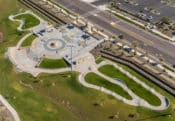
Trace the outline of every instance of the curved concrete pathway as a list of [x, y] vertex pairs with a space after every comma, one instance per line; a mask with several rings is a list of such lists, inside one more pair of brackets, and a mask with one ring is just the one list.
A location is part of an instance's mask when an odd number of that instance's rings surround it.
[[[84, 73], [79, 76], [79, 82], [86, 87], [95, 89], [103, 92], [113, 96], [117, 99], [122, 101], [127, 104], [137, 106], [141, 106], [154, 110], [164, 110], [168, 108], [169, 104], [167, 104], [167, 100], [166, 97], [162, 96], [161, 94], [157, 92], [152, 88], [148, 86], [144, 83], [132, 75], [128, 72], [124, 70], [124, 69], [120, 67], [116, 64], [110, 61], [104, 61], [97, 65], [97, 69]], [[97, 70], [100, 67], [105, 65], [112, 65], [117, 69], [118, 69], [123, 73], [125, 74], [143, 87], [152, 93], [160, 99], [161, 103], [161, 105], [159, 106], [154, 106], [150, 104], [146, 101], [138, 96], [133, 92], [124, 84], [119, 81], [119, 79], [117, 82], [117, 80], [104, 75]], [[88, 72], [93, 72], [105, 79], [114, 84], [116, 84], [123, 88], [132, 98], [132, 100], [129, 100], [121, 96], [114, 92], [99, 86], [87, 83], [84, 78], [87, 73], [90, 73]]]
[[16, 46], [17, 49], [19, 49], [24, 41], [30, 36], [33, 34], [31, 33], [30, 33], [26, 35], [21, 39], [20, 39]]
[[42, 22], [46, 22], [44, 20], [35, 14], [31, 11], [25, 11], [25, 12], [14, 15], [10, 15], [9, 18], [9, 20], [19, 22], [20, 24], [17, 28], [17, 30], [22, 31], [28, 31], [33, 30], [31, 29], [35, 27], [32, 27], [28, 29], [22, 29], [22, 28], [25, 23], [23, 20], [16, 19], [14, 18], [20, 15], [29, 14], [30, 14], [40, 21], [40, 25]]
[[13, 117], [14, 121], [20, 121], [20, 119], [17, 113], [14, 109], [7, 101], [4, 97], [0, 95], [0, 101], [10, 112]]

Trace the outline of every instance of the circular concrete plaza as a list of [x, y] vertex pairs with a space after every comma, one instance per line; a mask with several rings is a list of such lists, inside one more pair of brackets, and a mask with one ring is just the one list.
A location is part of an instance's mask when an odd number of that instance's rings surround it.
[[66, 44], [63, 40], [59, 39], [47, 39], [49, 40], [45, 41], [44, 46], [45, 49], [49, 51], [57, 51], [62, 50], [65, 46]]

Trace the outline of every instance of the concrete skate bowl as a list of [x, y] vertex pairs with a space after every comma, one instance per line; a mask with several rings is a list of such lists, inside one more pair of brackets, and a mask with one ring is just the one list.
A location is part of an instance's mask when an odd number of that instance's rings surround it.
[[65, 46], [66, 44], [63, 40], [59, 39], [48, 39], [44, 44], [44, 48], [49, 51], [57, 51], [62, 50]]

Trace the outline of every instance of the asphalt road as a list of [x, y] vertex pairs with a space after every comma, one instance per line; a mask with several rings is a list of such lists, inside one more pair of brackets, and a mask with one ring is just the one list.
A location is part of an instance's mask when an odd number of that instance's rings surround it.
[[[83, 16], [85, 14], [92, 12], [92, 13], [87, 16], [86, 17], [87, 20], [106, 30], [111, 33], [115, 35], [122, 33], [127, 41], [130, 43], [133, 41], [137, 41], [142, 49], [144, 50], [147, 49], [151, 55], [156, 58], [156, 55], [162, 55], [162, 56], [165, 60], [166, 63], [171, 65], [175, 64], [175, 46], [166, 40], [165, 40], [150, 33], [139, 28], [116, 17], [110, 14], [109, 12], [105, 11], [101, 11], [94, 14], [93, 13], [92, 11], [94, 11], [97, 9], [96, 6], [77, 0], [54, 0], [54, 1], [79, 14]], [[112, 21], [116, 24], [114, 25], [110, 25], [111, 21]]]
[[[133, 2], [138, 4], [139, 5], [135, 5], [128, 3], [127, 3], [123, 0], [118, 0], [116, 1], [120, 3], [119, 8], [123, 10], [127, 11], [132, 14], [137, 14], [141, 11], [147, 15], [147, 17], [146, 18], [150, 16], [153, 16], [153, 20], [151, 21], [155, 22], [155, 23], [160, 21], [163, 16], [167, 16], [173, 20], [175, 20], [175, 3], [171, 4], [171, 7], [170, 5], [166, 5], [164, 2], [164, 4], [160, 2], [162, 0], [133, 0]], [[100, 5], [104, 5], [107, 4], [113, 0], [98, 0], [94, 2], [91, 3], [98, 6]], [[143, 9], [146, 7], [148, 8], [152, 8], [159, 11], [160, 13], [160, 15], [157, 15]]]

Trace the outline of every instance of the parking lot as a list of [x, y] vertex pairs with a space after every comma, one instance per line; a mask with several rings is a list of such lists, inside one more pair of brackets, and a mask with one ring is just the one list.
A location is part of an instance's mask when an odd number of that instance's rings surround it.
[[[142, 18], [146, 20], [149, 19], [153, 22], [155, 23], [160, 21], [162, 17], [166, 16], [170, 18], [174, 21], [175, 19], [175, 1], [174, 1], [170, 4], [164, 3], [166, 2], [161, 2], [161, 0], [116, 0], [118, 1], [118, 5], [120, 9], [128, 12], [134, 15], [138, 15]], [[98, 5], [96, 6], [107, 4], [114, 0], [98, 0], [94, 2], [91, 4]]]

